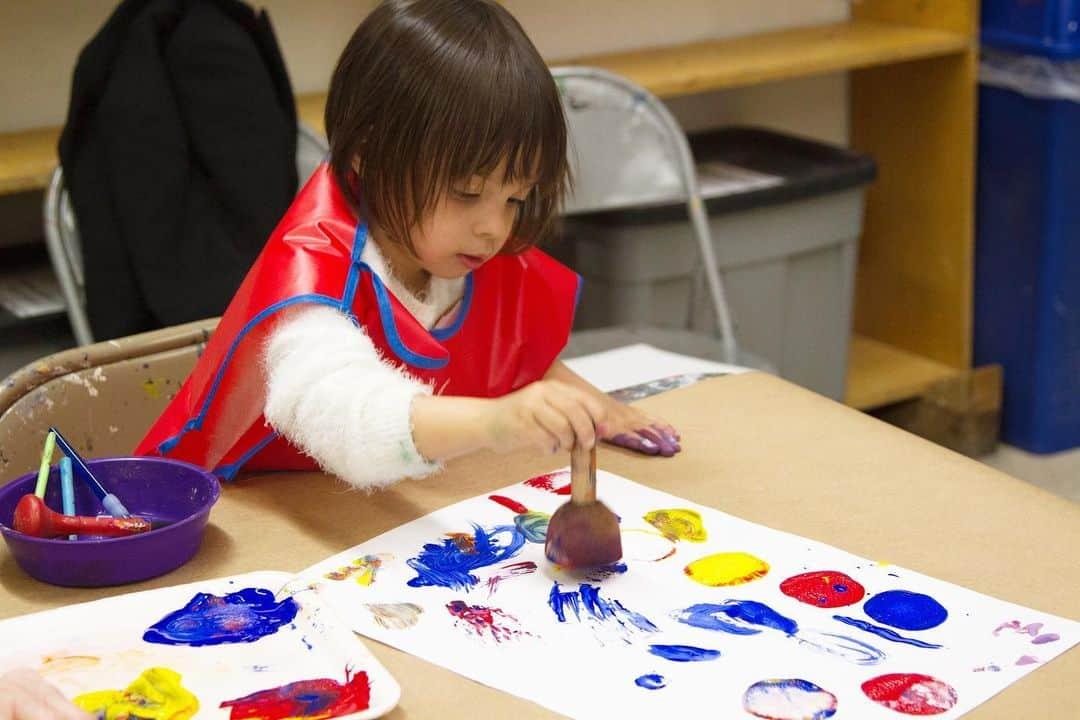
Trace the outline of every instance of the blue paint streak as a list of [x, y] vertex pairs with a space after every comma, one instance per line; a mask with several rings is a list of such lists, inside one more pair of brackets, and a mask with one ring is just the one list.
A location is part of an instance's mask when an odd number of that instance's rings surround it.
[[906, 630], [925, 630], [942, 624], [948, 618], [948, 611], [939, 603], [929, 595], [902, 590], [890, 590], [878, 594], [866, 601], [863, 610], [871, 618], [883, 624]]
[[942, 647], [942, 645], [930, 643], [915, 639], [903, 637], [894, 631], [887, 628], [880, 627], [859, 619], [844, 616], [834, 615], [833, 619], [894, 642], [907, 644], [922, 648], [931, 649], [937, 649]]
[[568, 606], [572, 609], [576, 618], [580, 619], [580, 595], [577, 591], [561, 592], [559, 586], [559, 582], [554, 582], [549, 597], [548, 603], [556, 615], [559, 622], [566, 622], [565, 608]]
[[635, 679], [635, 684], [640, 687], [651, 690], [662, 689], [666, 684], [665, 678], [661, 675], [657, 674], [646, 674]]
[[626, 573], [628, 568], [625, 563], [619, 562], [612, 564], [594, 568], [588, 571], [586, 575], [587, 579], [597, 582], [601, 581], [615, 575]]
[[262, 588], [245, 588], [222, 597], [205, 593], [197, 593], [188, 604], [164, 617], [145, 631], [143, 638], [145, 642], [172, 645], [203, 646], [256, 641], [261, 638], [275, 633], [283, 626], [291, 623], [300, 608], [292, 597], [276, 602], [272, 591]]
[[[829, 637], [843, 642], [834, 646], [827, 647], [811, 642], [810, 644], [824, 651], [838, 656], [864, 666], [876, 665], [887, 657], [884, 652], [868, 644], [848, 636], [830, 633], [820, 633], [825, 637]], [[859, 657], [853, 657], [852, 653], [856, 653]]]
[[644, 616], [627, 608], [619, 600], [609, 600], [599, 596], [600, 588], [586, 583], [580, 584], [578, 591], [562, 592], [557, 581], [552, 586], [548, 602], [560, 622], [566, 622], [566, 607], [569, 606], [577, 619], [581, 619], [580, 610], [583, 606], [589, 616], [602, 622], [613, 620], [624, 627], [628, 622], [642, 632], [658, 632], [657, 626]]
[[723, 604], [699, 603], [675, 614], [677, 620], [685, 624], [704, 629], [720, 631], [737, 635], [750, 635], [759, 633], [762, 627], [779, 630], [788, 635], [793, 635], [798, 632], [798, 624], [793, 620], [778, 613], [765, 604], [754, 601], [726, 600]]
[[722, 656], [719, 650], [707, 649], [685, 645], [662, 645], [654, 644], [649, 647], [649, 652], [659, 657], [676, 662], [692, 662], [713, 660]]
[[[456, 590], [466, 590], [476, 585], [479, 580], [471, 571], [504, 561], [517, 555], [525, 544], [525, 538], [514, 526], [502, 525], [487, 530], [474, 524], [474, 543], [469, 552], [464, 552], [450, 537], [437, 544], [433, 543], [425, 544], [419, 556], [407, 560], [407, 564], [417, 572], [417, 576], [406, 583], [412, 587], [440, 586]], [[507, 533], [508, 539], [505, 545], [496, 538]]]

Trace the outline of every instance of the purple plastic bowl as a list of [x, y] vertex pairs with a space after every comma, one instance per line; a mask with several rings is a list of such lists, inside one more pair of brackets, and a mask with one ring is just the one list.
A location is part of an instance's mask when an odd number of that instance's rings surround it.
[[[0, 531], [17, 563], [32, 577], [56, 586], [92, 587], [125, 584], [158, 576], [175, 569], [189, 560], [198, 550], [211, 509], [221, 493], [219, 481], [213, 474], [195, 465], [175, 460], [153, 457], [117, 457], [89, 460], [87, 464], [106, 490], [118, 496], [132, 514], [169, 525], [141, 534], [117, 538], [44, 539], [18, 533], [11, 528], [15, 507], [23, 496], [34, 491], [37, 473], [25, 475], [0, 488]], [[102, 506], [89, 487], [76, 476], [74, 482], [76, 515], [103, 515]], [[61, 510], [61, 488], [58, 467], [53, 467], [44, 500], [52, 510]]]

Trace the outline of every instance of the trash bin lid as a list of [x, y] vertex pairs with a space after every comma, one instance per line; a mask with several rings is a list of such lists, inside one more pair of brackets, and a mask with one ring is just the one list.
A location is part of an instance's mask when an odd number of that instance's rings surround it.
[[[736, 212], [811, 198], [868, 184], [876, 178], [877, 166], [870, 156], [820, 142], [753, 127], [731, 127], [722, 129], [690, 134], [688, 138], [697, 165], [699, 185], [710, 215]], [[605, 224], [643, 224], [676, 221], [686, 219], [685, 202], [677, 198], [645, 205], [575, 214], [575, 218], [583, 218]]]

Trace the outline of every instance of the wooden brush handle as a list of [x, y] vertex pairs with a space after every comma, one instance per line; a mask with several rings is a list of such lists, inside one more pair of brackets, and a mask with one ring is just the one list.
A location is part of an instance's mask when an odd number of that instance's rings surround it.
[[592, 504], [596, 502], [596, 447], [584, 448], [576, 443], [571, 452], [571, 502], [578, 505]]

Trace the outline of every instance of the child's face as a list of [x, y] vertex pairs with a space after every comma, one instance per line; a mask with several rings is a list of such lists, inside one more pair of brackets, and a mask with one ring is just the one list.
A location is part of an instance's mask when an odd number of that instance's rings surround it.
[[524, 200], [532, 189], [533, 181], [529, 179], [520, 180], [510, 184], [503, 184], [504, 161], [488, 176], [455, 183], [439, 198], [433, 211], [413, 231], [411, 238], [420, 268], [433, 276], [443, 278], [459, 278], [476, 269], [499, 252], [509, 238]]

